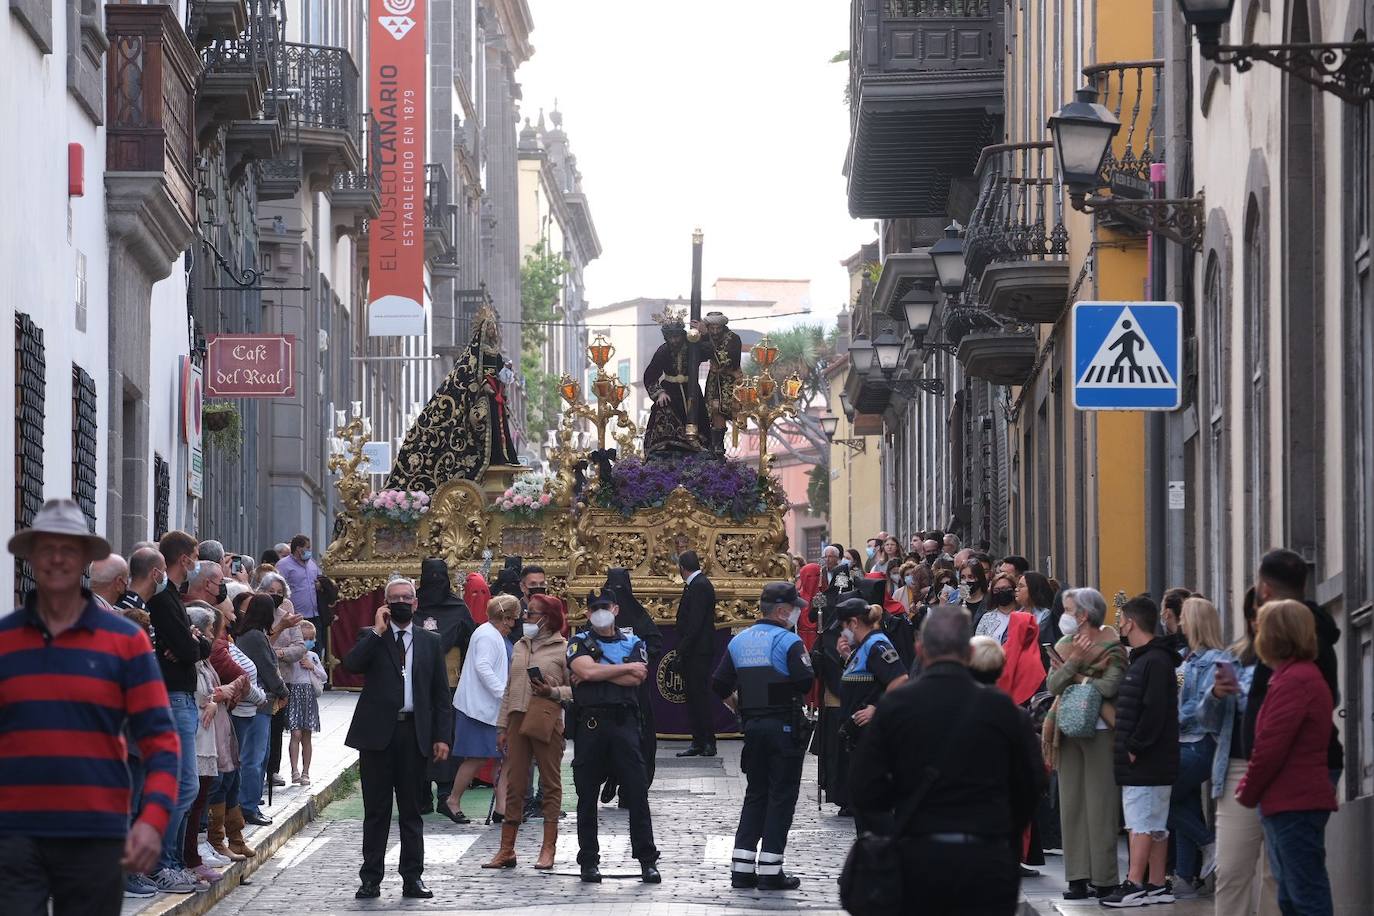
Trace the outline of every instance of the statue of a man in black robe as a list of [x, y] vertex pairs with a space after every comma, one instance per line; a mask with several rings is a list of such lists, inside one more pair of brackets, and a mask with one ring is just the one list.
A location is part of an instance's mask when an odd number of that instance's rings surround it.
[[645, 370], [643, 380], [647, 392], [653, 401], [644, 436], [645, 454], [649, 456], [700, 451], [707, 447], [709, 424], [706, 405], [699, 383], [699, 365], [706, 358], [704, 353], [689, 346], [687, 332], [681, 319], [671, 319], [661, 324], [665, 342], [657, 350]]

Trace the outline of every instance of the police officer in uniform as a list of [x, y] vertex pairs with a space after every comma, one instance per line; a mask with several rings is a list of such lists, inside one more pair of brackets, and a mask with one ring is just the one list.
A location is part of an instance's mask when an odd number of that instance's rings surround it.
[[614, 591], [608, 589], [588, 597], [590, 627], [577, 633], [568, 644], [567, 655], [573, 681], [573, 698], [576, 721], [573, 768], [577, 797], [578, 860], [582, 881], [599, 883], [598, 798], [602, 784], [610, 778], [618, 784], [621, 802], [628, 808], [632, 854], [640, 863], [644, 883], [661, 883], [647, 792], [647, 775], [641, 751], [640, 732], [639, 687], [647, 677], [647, 652], [644, 642], [630, 631], [616, 629], [617, 601]]
[[761, 620], [733, 637], [711, 683], [715, 693], [724, 699], [737, 694], [736, 707], [743, 722], [744, 742], [740, 765], [748, 780], [732, 856], [732, 887], [771, 890], [797, 889], [801, 880], [783, 872], [784, 851], [799, 792], [806, 738], [801, 704], [814, 679], [810, 657], [794, 629], [803, 607], [793, 584], [780, 582], [765, 585], [760, 600]]

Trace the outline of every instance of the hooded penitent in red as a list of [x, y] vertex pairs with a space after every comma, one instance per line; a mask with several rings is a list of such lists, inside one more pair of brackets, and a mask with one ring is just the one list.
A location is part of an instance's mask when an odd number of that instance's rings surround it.
[[465, 581], [463, 598], [475, 622], [479, 625], [488, 621], [487, 608], [491, 598], [490, 588], [486, 580], [480, 573], [470, 572]]

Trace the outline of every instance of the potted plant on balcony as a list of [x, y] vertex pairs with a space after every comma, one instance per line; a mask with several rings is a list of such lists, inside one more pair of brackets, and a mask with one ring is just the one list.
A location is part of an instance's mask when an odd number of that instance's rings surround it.
[[227, 402], [206, 402], [202, 408], [203, 441], [211, 447], [228, 455], [237, 455], [241, 447], [243, 438], [241, 417], [237, 405]]

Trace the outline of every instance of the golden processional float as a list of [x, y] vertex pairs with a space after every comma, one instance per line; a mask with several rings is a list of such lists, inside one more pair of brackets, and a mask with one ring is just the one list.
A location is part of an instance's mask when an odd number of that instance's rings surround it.
[[[381, 605], [383, 585], [396, 573], [417, 579], [424, 559], [442, 557], [450, 572], [450, 585], [460, 596], [469, 573], [488, 574], [508, 556], [544, 568], [550, 592], [566, 600], [574, 628], [585, 618], [587, 593], [601, 589], [611, 568], [628, 570], [636, 596], [664, 634], [664, 652], [651, 669], [660, 733], [686, 733], [685, 698], [676, 663], [674, 621], [683, 583], [676, 564], [679, 554], [694, 549], [717, 592], [716, 628], [722, 648], [732, 631], [757, 619], [757, 601], [764, 583], [795, 578], [784, 526], [787, 501], [770, 468], [766, 434], [774, 421], [794, 413], [803, 383], [794, 375], [778, 382], [770, 370], [779, 353], [765, 338], [750, 350], [758, 375], [734, 368], [727, 404], [736, 439], [752, 420], [758, 430], [759, 456], [756, 467], [706, 448], [653, 452], [665, 427], [703, 443], [696, 365], [709, 361], [707, 334], [699, 334], [701, 235], [693, 234], [692, 323], [685, 348], [674, 343], [682, 318], [665, 316], [665, 343], [658, 353], [694, 369], [667, 373], [649, 389], [662, 395], [642, 432], [626, 409], [629, 387], [605, 370], [615, 349], [599, 335], [586, 349], [593, 373], [589, 404], [576, 381], [565, 376], [558, 391], [565, 405], [545, 471], [518, 465], [505, 421], [504, 385], [513, 379], [499, 348], [499, 322], [489, 309], [478, 316], [472, 342], [406, 436], [385, 484], [374, 491], [365, 452], [372, 430], [361, 416], [340, 416], [331, 460], [342, 507], [322, 565], [341, 593], [331, 630], [332, 656], [342, 657]], [[336, 686], [359, 686], [360, 681], [335, 667]], [[670, 384], [687, 391], [680, 402], [672, 402]], [[722, 709], [720, 728], [730, 725]]]

